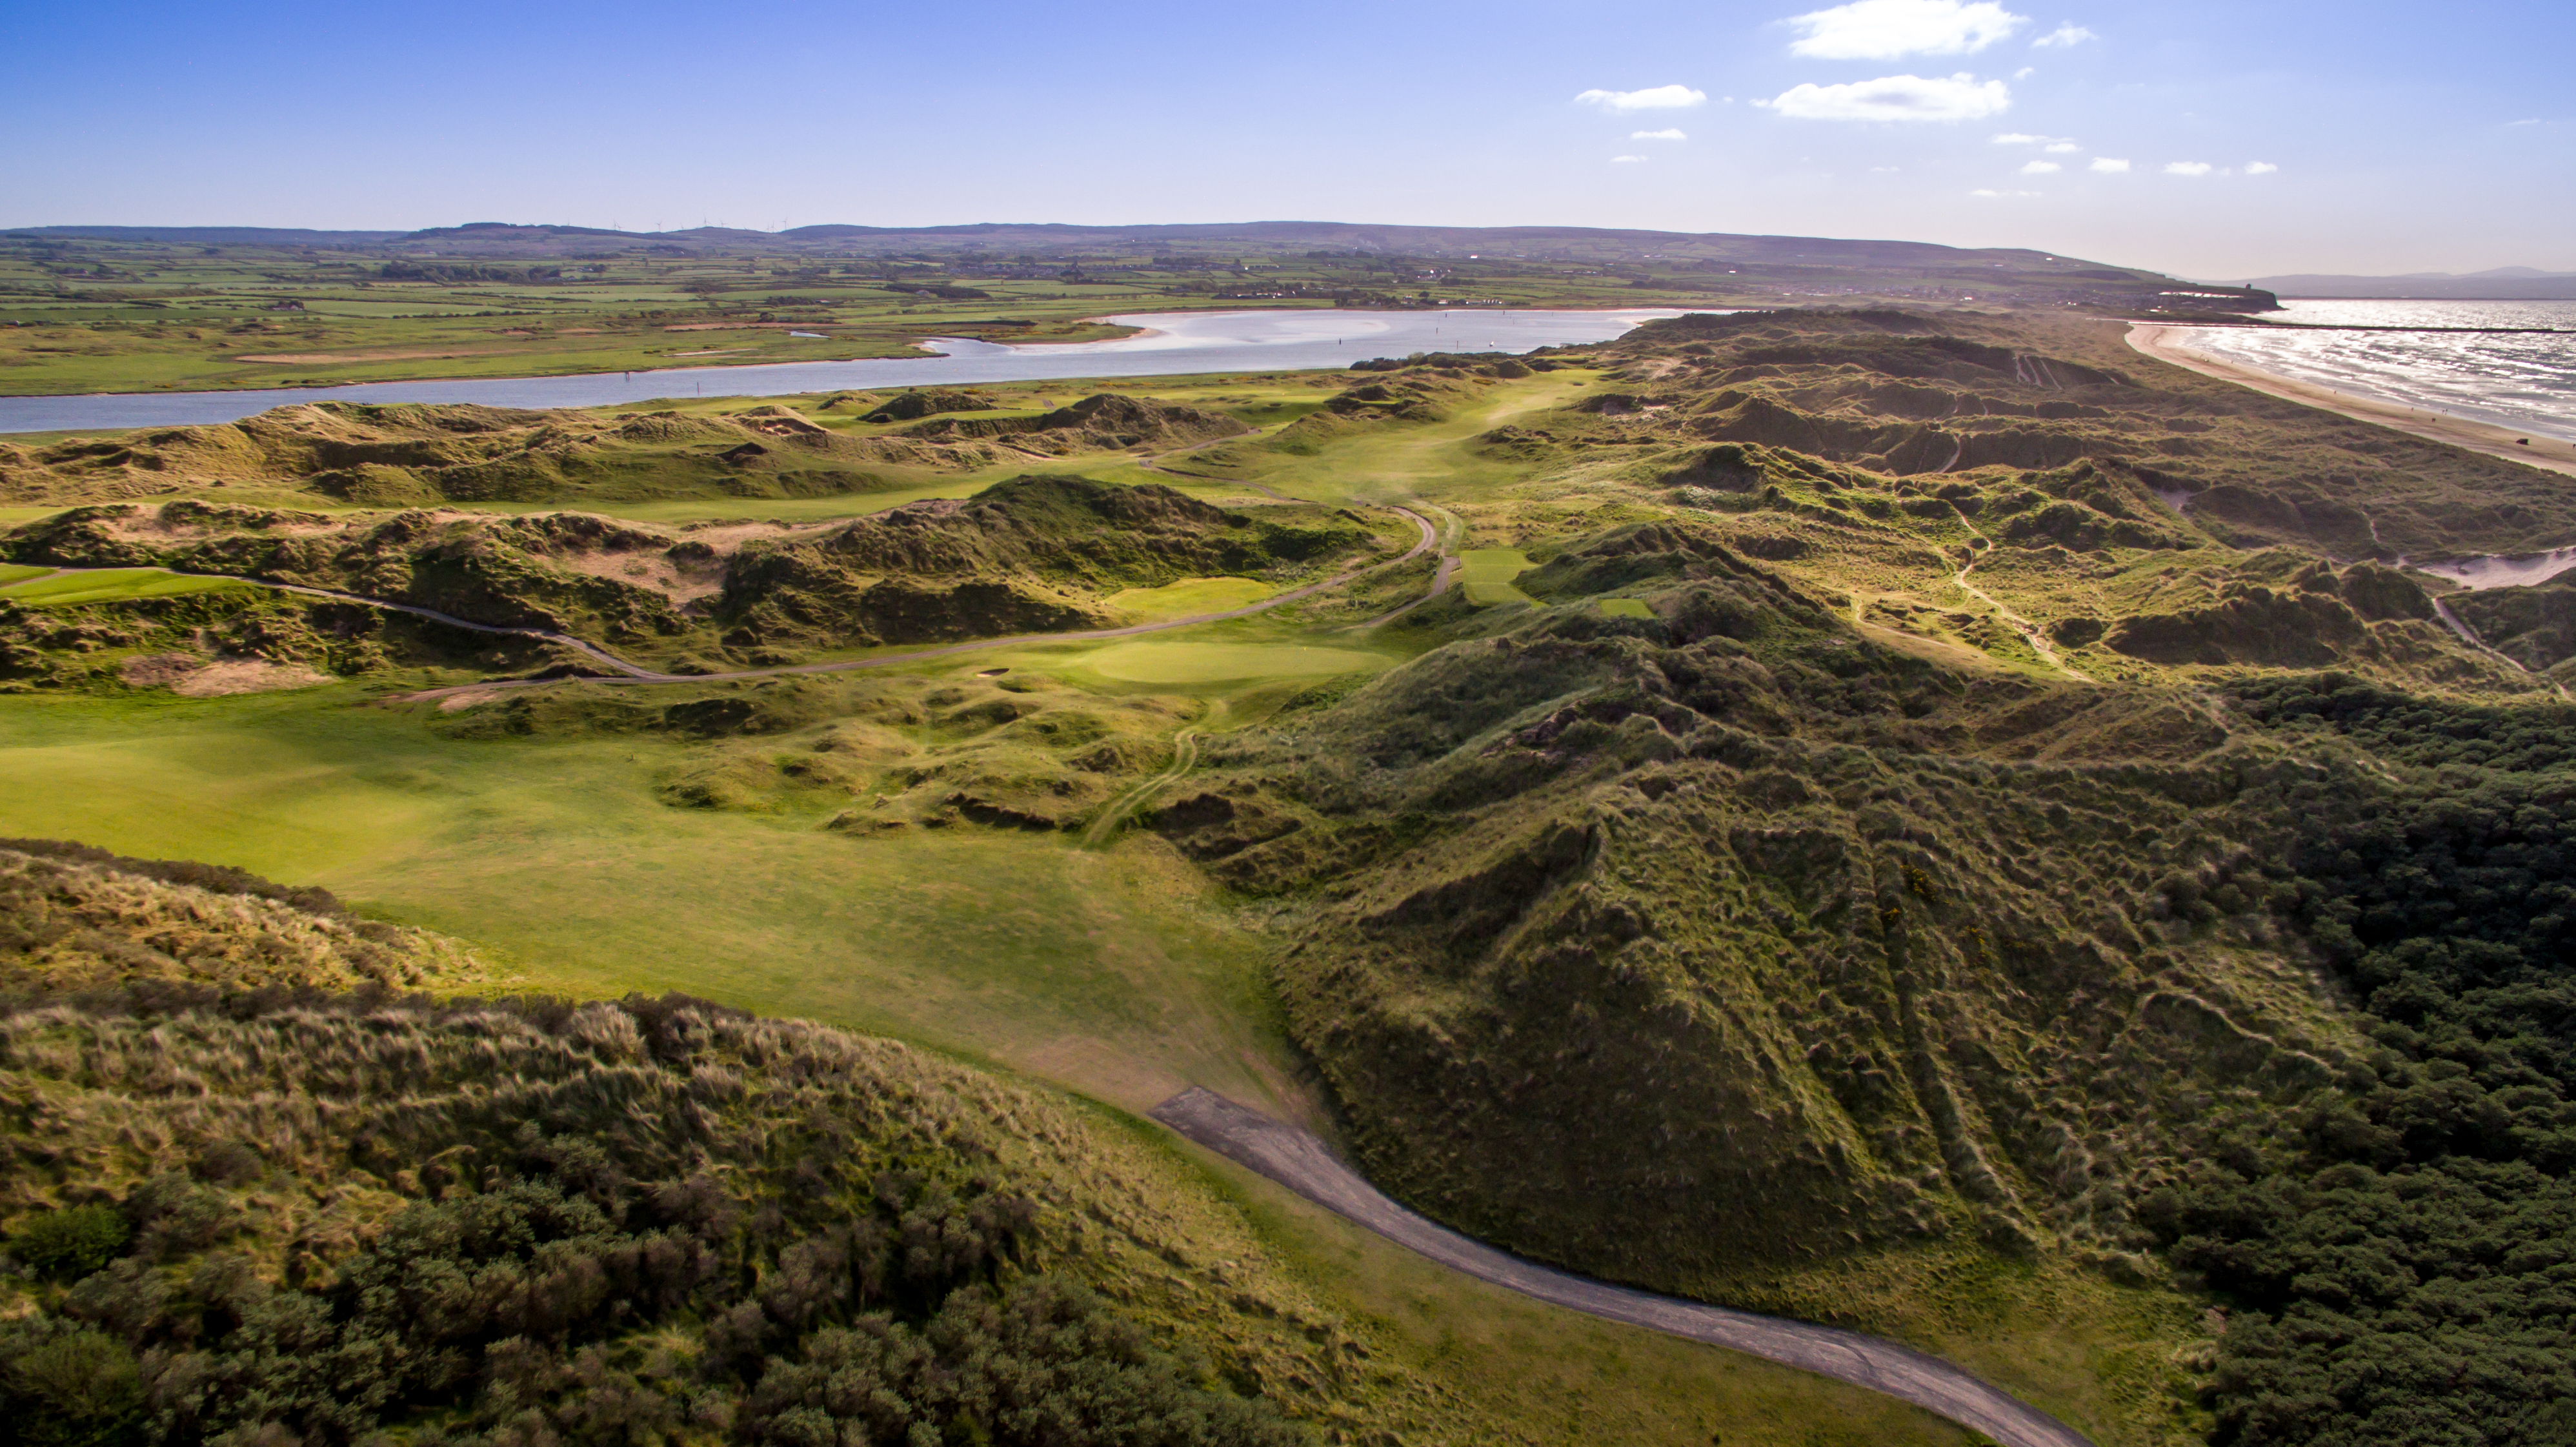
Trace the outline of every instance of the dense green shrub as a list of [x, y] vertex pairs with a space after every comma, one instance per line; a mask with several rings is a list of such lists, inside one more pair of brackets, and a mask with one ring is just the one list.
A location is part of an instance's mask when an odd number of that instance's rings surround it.
[[2395, 761], [2421, 767], [2462, 766], [2509, 771], [2546, 770], [2576, 761], [2576, 708], [2562, 703], [2498, 706], [2432, 700], [2396, 692], [2342, 674], [2329, 672], [2245, 683], [2233, 690], [2248, 717], [2276, 729], [2327, 728]]
[[[2275, 897], [2364, 1003], [2378, 1050], [2285, 1132], [2252, 1130], [2196, 1165], [2187, 1183], [2151, 1195], [2140, 1208], [2179, 1266], [2198, 1273], [2234, 1307], [2212, 1383], [2222, 1443], [2491, 1447], [2576, 1440], [2576, 1136], [2576, 779], [2563, 772], [2487, 772], [2475, 787], [2398, 795], [2316, 828], [2301, 850], [2297, 881]], [[2266, 709], [2327, 720], [2365, 743], [2408, 761], [2437, 762], [2468, 741], [2520, 769], [2564, 763], [2565, 710], [2497, 710], [2445, 706], [2343, 686], [2272, 691]]]
[[[589, 1006], [548, 999], [446, 1004], [390, 994], [236, 993], [146, 981], [80, 1003], [0, 1002], [0, 1025], [89, 1032], [84, 1069], [123, 1103], [134, 1079], [184, 1074], [208, 1102], [279, 1087], [324, 1107], [288, 1150], [309, 1200], [396, 1190], [408, 1203], [362, 1214], [341, 1237], [232, 1195], [271, 1180], [261, 1154], [213, 1122], [172, 1168], [134, 1180], [118, 1203], [38, 1213], [10, 1238], [15, 1255], [69, 1283], [21, 1300], [33, 1309], [0, 1326], [0, 1447], [115, 1447], [266, 1440], [335, 1447], [398, 1428], [451, 1444], [837, 1443], [990, 1444], [994, 1447], [1285, 1447], [1303, 1439], [1269, 1399], [1240, 1397], [1186, 1342], [1171, 1348], [1076, 1276], [1086, 1222], [1032, 1194], [1044, 1178], [1013, 1174], [974, 1121], [846, 1036], [759, 1021], [678, 997]], [[47, 1146], [0, 1132], [0, 1164], [40, 1160]]]
[[98, 1269], [121, 1252], [133, 1231], [123, 1215], [111, 1207], [96, 1205], [40, 1212], [11, 1233], [8, 1249], [19, 1261], [42, 1274], [76, 1278]]

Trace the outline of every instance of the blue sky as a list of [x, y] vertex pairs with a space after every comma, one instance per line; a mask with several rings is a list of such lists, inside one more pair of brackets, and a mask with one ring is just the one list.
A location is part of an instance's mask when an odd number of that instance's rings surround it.
[[4, 1], [10, 84], [0, 95], [0, 223], [234, 224], [385, 228], [502, 220], [658, 226], [1318, 219], [1441, 224], [1574, 224], [2024, 245], [2217, 280], [2286, 271], [2463, 271], [2513, 264], [2576, 272], [2576, 4], [2100, 3], [2084, 0], [1866, 0], [1845, 6], [1641, 3], [1276, 5], [1207, 3], [695, 4], [261, 4]]

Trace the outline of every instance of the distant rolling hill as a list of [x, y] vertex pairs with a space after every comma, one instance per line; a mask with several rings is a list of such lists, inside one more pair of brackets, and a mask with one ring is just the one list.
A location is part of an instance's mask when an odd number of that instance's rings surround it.
[[14, 228], [4, 234], [11, 238], [53, 238], [143, 242], [186, 245], [307, 246], [322, 247], [373, 246], [404, 236], [401, 231], [340, 231], [255, 227], [180, 227], [63, 225]]
[[1057, 256], [1108, 249], [1232, 255], [1237, 248], [1435, 255], [1475, 253], [1599, 261], [1738, 261], [1836, 268], [1984, 268], [2122, 283], [2165, 279], [2156, 273], [2021, 248], [1962, 249], [1928, 243], [1550, 226], [1471, 228], [1271, 220], [1267, 222], [1120, 226], [984, 223], [912, 228], [819, 224], [775, 232], [722, 227], [635, 233], [588, 227], [484, 222], [406, 232], [223, 227], [40, 226], [13, 229], [9, 236], [219, 245], [333, 246], [453, 255], [549, 255], [639, 244], [701, 252], [854, 253], [981, 250]]
[[2547, 272], [2519, 265], [2466, 274], [2418, 273], [2388, 276], [2297, 274], [2257, 278], [2247, 284], [2286, 297], [2348, 298], [2543, 300], [2576, 299], [2576, 272]]
[[773, 232], [719, 226], [646, 233], [567, 225], [478, 222], [398, 233], [240, 228], [49, 226], [9, 230], [1, 239], [315, 251], [415, 261], [465, 259], [546, 264], [626, 258], [686, 262], [717, 257], [792, 257], [799, 266], [933, 264], [967, 275], [1098, 283], [1156, 268], [1214, 274], [1255, 264], [1298, 267], [1322, 258], [1389, 270], [1395, 284], [1411, 289], [1410, 260], [1432, 261], [1456, 285], [1521, 273], [1585, 280], [1598, 301], [1601, 284], [1657, 293], [1659, 302], [1702, 297], [1812, 305], [1816, 299], [1864, 296], [1998, 303], [2074, 304], [2154, 312], [2260, 312], [2276, 305], [2268, 291], [2184, 282], [2158, 272], [2027, 248], [1961, 248], [1911, 241], [1634, 230], [1569, 226], [1439, 227], [1313, 221], [1118, 226], [986, 223], [910, 228], [820, 224]]

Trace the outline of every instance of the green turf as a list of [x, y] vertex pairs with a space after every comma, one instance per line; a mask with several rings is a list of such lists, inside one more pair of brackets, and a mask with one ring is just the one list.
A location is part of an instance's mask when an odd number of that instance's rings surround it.
[[1626, 618], [1651, 619], [1656, 616], [1653, 611], [1642, 599], [1616, 597], [1599, 599], [1598, 608], [1604, 616]]
[[1181, 686], [1223, 683], [1270, 678], [1310, 678], [1382, 670], [1396, 661], [1384, 654], [1347, 649], [1274, 644], [1136, 641], [1115, 644], [1081, 657], [1078, 667], [1119, 682]]
[[250, 586], [231, 579], [181, 576], [150, 567], [79, 572], [0, 585], [0, 598], [24, 606], [58, 606], [243, 589]]
[[1512, 602], [1530, 603], [1530, 597], [1511, 582], [1532, 565], [1520, 550], [1511, 548], [1482, 548], [1460, 553], [1460, 579], [1469, 602], [1481, 606]]
[[55, 570], [47, 567], [12, 564], [0, 564], [0, 589], [34, 578], [42, 577]]
[[[1491, 497], [1526, 478], [1534, 470], [1526, 464], [1480, 452], [1475, 440], [1490, 430], [1580, 397], [1594, 374], [1570, 368], [1491, 386], [1472, 399], [1460, 401], [1440, 420], [1395, 427], [1374, 427], [1338, 437], [1322, 450], [1311, 454], [1282, 453], [1242, 444], [1221, 444], [1201, 455], [1222, 460], [1218, 473], [1254, 481], [1296, 498], [1339, 505]], [[1330, 386], [1347, 385], [1348, 377], [1331, 377]]]
[[412, 710], [356, 709], [350, 689], [216, 700], [0, 698], [0, 834], [76, 838], [136, 855], [204, 859], [325, 886], [386, 916], [443, 929], [498, 951], [542, 987], [588, 995], [681, 989], [757, 1010], [873, 1029], [1010, 1064], [1137, 1108], [1194, 1079], [1274, 1102], [1286, 1095], [1286, 1056], [1260, 985], [1267, 944], [1237, 928], [1200, 882], [1166, 854], [1140, 847], [1088, 854], [1064, 838], [978, 828], [878, 841], [823, 830], [822, 805], [781, 815], [675, 808], [656, 798], [656, 781], [690, 762], [689, 745], [660, 737], [485, 743], [442, 739]]
[[1231, 610], [1256, 602], [1277, 590], [1258, 579], [1219, 577], [1185, 579], [1156, 588], [1127, 589], [1103, 600], [1107, 607], [1135, 621], [1157, 621]]

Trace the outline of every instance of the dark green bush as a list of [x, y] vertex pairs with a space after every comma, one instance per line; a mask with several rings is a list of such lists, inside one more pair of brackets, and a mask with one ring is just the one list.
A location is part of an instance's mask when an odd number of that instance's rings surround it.
[[134, 1355], [106, 1334], [38, 1319], [0, 1324], [0, 1443], [10, 1447], [120, 1447], [139, 1440], [145, 1405], [143, 1384]]
[[2321, 728], [2331, 730], [2393, 760], [2421, 767], [2468, 766], [2516, 773], [2561, 768], [2576, 760], [2576, 708], [2563, 703], [2504, 706], [2466, 704], [2402, 694], [2335, 672], [2243, 683], [2233, 690], [2249, 718], [2276, 729]]
[[[2516, 1447], [2576, 1442], [2576, 1139], [2576, 783], [2552, 772], [2485, 773], [2482, 784], [2390, 798], [2315, 832], [2302, 848], [2295, 885], [2272, 894], [2365, 1003], [2376, 1054], [2282, 1133], [2252, 1130], [2141, 1203], [2141, 1219], [2162, 1236], [2176, 1265], [2198, 1273], [2234, 1307], [2211, 1386], [2222, 1444], [2351, 1444], [2356, 1447]], [[2408, 700], [2406, 712], [2349, 688], [2293, 700], [2402, 751], [2477, 736], [2517, 765], [2548, 763], [2552, 723]]]
[[121, 1253], [132, 1235], [131, 1225], [121, 1213], [111, 1207], [94, 1205], [42, 1212], [31, 1218], [10, 1235], [9, 1249], [18, 1260], [42, 1274], [64, 1278], [76, 1278], [101, 1268]]
[[[750, 1092], [766, 1115], [732, 1119], [746, 1088], [709, 1048], [710, 1027], [744, 1018], [680, 997], [587, 1007], [552, 999], [464, 1002], [282, 990], [226, 995], [159, 981], [82, 1006], [191, 1022], [154, 1049], [225, 1051], [282, 1015], [453, 1026], [454, 1038], [396, 1049], [470, 1054], [501, 1011], [556, 1038], [612, 1040], [613, 1068], [583, 1052], [561, 1057], [543, 1125], [457, 1097], [410, 1097], [346, 1117], [345, 1167], [412, 1197], [330, 1260], [289, 1247], [282, 1274], [226, 1240], [276, 1225], [239, 1212], [206, 1181], [258, 1179], [258, 1154], [220, 1135], [194, 1150], [194, 1169], [147, 1177], [121, 1204], [43, 1213], [16, 1233], [12, 1250], [73, 1283], [0, 1332], [0, 1447], [191, 1447], [214, 1441], [344, 1447], [392, 1430], [451, 1447], [664, 1443], [971, 1443], [1002, 1447], [1285, 1447], [1302, 1439], [1270, 1401], [1236, 1397], [1206, 1362], [1160, 1349], [1139, 1324], [1068, 1276], [1053, 1241], [1075, 1235], [965, 1143], [882, 1156], [866, 1135], [895, 1104], [834, 1075], [850, 1059], [821, 1049]], [[457, 1141], [453, 1166], [395, 1138]], [[683, 1113], [629, 1112], [640, 1098], [696, 1101]], [[637, 1077], [667, 1070], [663, 1097]]]

